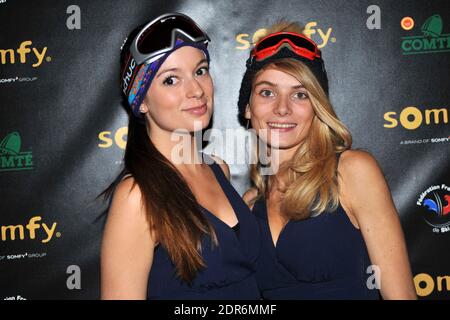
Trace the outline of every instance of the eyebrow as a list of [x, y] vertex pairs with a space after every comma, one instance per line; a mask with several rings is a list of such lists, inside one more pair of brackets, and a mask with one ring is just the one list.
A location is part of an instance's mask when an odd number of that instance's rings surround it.
[[[164, 69], [158, 73], [159, 74], [155, 77], [157, 78], [161, 76], [163, 74], [169, 72], [177, 71], [180, 69], [178, 68], [171, 68], [167, 69]], [[205, 58], [201, 60], [197, 63], [197, 64], [195, 68], [196, 68], [202, 64], [206, 62], [207, 64], [208, 60]]]
[[[261, 81], [256, 83], [254, 86], [255, 87], [263, 85], [268, 85], [274, 87], [278, 87], [278, 85], [269, 81], [265, 80], [263, 80]], [[291, 87], [294, 89], [298, 89], [303, 88], [305, 87], [301, 84], [297, 85]]]

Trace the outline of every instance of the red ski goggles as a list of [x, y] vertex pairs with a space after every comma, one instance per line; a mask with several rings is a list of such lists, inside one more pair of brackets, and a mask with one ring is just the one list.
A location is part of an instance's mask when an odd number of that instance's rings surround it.
[[301, 34], [290, 32], [277, 32], [269, 35], [260, 40], [255, 46], [251, 52], [251, 56], [257, 60], [255, 61], [260, 61], [271, 56], [276, 53], [281, 47], [286, 45], [290, 46], [290, 50], [294, 52], [300, 56], [310, 60], [313, 60], [322, 56], [317, 46], [313, 41]]

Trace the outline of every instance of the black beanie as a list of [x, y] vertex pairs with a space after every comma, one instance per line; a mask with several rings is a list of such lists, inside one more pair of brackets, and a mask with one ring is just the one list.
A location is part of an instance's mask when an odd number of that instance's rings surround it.
[[246, 63], [247, 68], [244, 74], [241, 84], [238, 103], [238, 119], [241, 125], [246, 126], [245, 109], [249, 101], [252, 89], [252, 82], [255, 74], [265, 66], [278, 60], [285, 58], [292, 58], [305, 64], [315, 76], [328, 97], [328, 79], [323, 60], [322, 58], [315, 58], [313, 61], [302, 57], [292, 51], [287, 47], [282, 47], [277, 53], [263, 60], [259, 61], [250, 56]]

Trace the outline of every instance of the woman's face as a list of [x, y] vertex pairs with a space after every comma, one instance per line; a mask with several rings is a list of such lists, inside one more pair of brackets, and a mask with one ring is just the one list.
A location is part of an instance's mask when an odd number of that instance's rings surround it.
[[172, 132], [180, 129], [192, 132], [203, 129], [208, 126], [212, 115], [213, 103], [213, 83], [209, 71], [209, 66], [204, 54], [201, 50], [189, 46], [185, 46], [172, 53], [163, 63], [152, 81], [141, 108], [150, 124], [151, 130], [159, 129], [165, 131]]
[[[259, 73], [254, 80], [249, 104], [246, 110], [245, 117], [251, 121], [251, 125], [257, 132], [259, 137], [272, 147], [282, 149], [289, 149], [298, 147], [307, 136], [313, 119], [315, 114], [306, 89], [302, 85], [299, 80], [289, 74], [274, 68], [268, 68]], [[278, 134], [278, 142], [270, 135], [273, 133]], [[262, 129], [267, 129], [267, 139], [262, 133]]]

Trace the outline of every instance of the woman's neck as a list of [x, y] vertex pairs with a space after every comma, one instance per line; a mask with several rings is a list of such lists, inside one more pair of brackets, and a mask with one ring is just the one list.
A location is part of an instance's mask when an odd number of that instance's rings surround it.
[[269, 193], [279, 193], [283, 194], [288, 186], [289, 186], [292, 172], [290, 169], [292, 166], [291, 164], [296, 154], [301, 145], [297, 145], [291, 148], [279, 149], [275, 148], [271, 148], [271, 164], [275, 170], [271, 176], [269, 176], [268, 187]]
[[173, 164], [179, 171], [190, 171], [195, 170], [200, 167], [203, 161], [202, 156], [198, 148], [196, 138], [194, 133], [184, 132], [173, 132], [157, 129], [149, 132], [149, 137], [159, 152]]
[[282, 149], [271, 148], [271, 165], [274, 169], [273, 175], [277, 177], [277, 179], [279, 179], [283, 177], [286, 173], [286, 168], [295, 155], [296, 151], [297, 151], [298, 147], [294, 147], [296, 148]]

